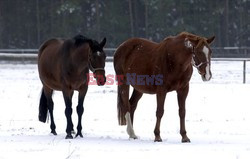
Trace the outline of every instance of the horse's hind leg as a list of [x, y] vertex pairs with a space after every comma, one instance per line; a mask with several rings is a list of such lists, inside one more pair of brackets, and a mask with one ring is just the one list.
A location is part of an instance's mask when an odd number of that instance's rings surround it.
[[48, 110], [49, 110], [51, 121], [51, 126], [50, 124], [51, 132], [52, 134], [57, 135], [56, 130], [55, 132], [56, 126], [54, 122], [54, 117], [53, 113], [54, 105], [52, 98], [53, 90], [49, 88], [44, 86], [43, 89], [45, 95], [47, 99]]
[[123, 96], [122, 94], [122, 99], [124, 102], [125, 108], [126, 106], [127, 111], [125, 115], [125, 117], [127, 125], [127, 132], [129, 136], [129, 138], [135, 139], [139, 138], [135, 135], [133, 127], [132, 120], [130, 112], [131, 112], [131, 109], [129, 101], [129, 85], [123, 85], [122, 87], [123, 91], [122, 92]]
[[[118, 106], [119, 118], [120, 124], [124, 125], [127, 124], [127, 132], [130, 138], [137, 139], [137, 137], [134, 132], [134, 130], [132, 124], [130, 113], [129, 93], [129, 85], [123, 84], [118, 86]], [[125, 117], [126, 122], [125, 124], [123, 118], [124, 118]]]
[[141, 98], [143, 94], [143, 93], [140, 92], [135, 89], [134, 88], [132, 95], [129, 100], [130, 105], [131, 107], [130, 111], [131, 115], [131, 120], [133, 125], [134, 117], [134, 113], [137, 107], [138, 102]]
[[77, 133], [75, 137], [79, 136], [82, 137], [83, 137], [82, 132], [81, 133], [82, 129], [82, 125], [81, 123], [82, 117], [84, 110], [83, 104], [84, 100], [88, 87], [85, 83], [83, 87], [79, 92], [78, 103], [77, 108], [78, 118]]

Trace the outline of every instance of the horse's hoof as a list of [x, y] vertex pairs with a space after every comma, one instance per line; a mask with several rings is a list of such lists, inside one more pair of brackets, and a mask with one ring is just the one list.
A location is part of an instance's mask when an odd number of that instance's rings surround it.
[[69, 134], [64, 138], [67, 139], [73, 139], [73, 136], [70, 134]]
[[136, 136], [130, 136], [129, 139], [134, 139], [135, 140], [139, 138]]
[[53, 135], [57, 135], [56, 131], [52, 130], [51, 132]]
[[186, 138], [182, 138], [182, 143], [190, 143], [191, 142], [189, 138], [187, 136]]
[[82, 139], [83, 137], [82, 133], [77, 133], [75, 137], [76, 139], [79, 135]]
[[162, 142], [162, 141], [161, 137], [155, 137], [154, 143], [155, 142]]

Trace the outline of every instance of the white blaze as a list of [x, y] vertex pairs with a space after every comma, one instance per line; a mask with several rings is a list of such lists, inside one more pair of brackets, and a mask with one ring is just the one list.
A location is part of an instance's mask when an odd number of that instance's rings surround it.
[[203, 52], [205, 55], [207, 61], [206, 72], [205, 76], [206, 80], [209, 80], [211, 77], [210, 70], [209, 59], [208, 54], [209, 56], [209, 49], [205, 46], [204, 45], [202, 52], [203, 50]]
[[100, 56], [101, 54], [101, 52], [97, 51], [97, 55]]
[[205, 55], [208, 63], [208, 58], [209, 50], [205, 45], [203, 48], [203, 52]]

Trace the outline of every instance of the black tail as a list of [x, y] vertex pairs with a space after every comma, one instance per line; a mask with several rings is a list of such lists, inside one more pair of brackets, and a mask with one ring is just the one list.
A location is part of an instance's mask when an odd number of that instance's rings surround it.
[[48, 110], [47, 99], [44, 93], [44, 90], [42, 89], [40, 100], [39, 109], [39, 116], [38, 114], [39, 121], [46, 123], [44, 122], [46, 122]]

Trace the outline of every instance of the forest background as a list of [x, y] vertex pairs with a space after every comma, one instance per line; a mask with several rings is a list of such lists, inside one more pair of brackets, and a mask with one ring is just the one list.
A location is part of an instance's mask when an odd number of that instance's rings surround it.
[[162, 41], [166, 36], [175, 35], [183, 31], [186, 31], [206, 37], [216, 35], [216, 40], [213, 46], [216, 47], [229, 47], [227, 46], [249, 47], [250, 41], [250, 0], [0, 0], [0, 49], [17, 49], [38, 48], [43, 41], [52, 37], [59, 37], [66, 38], [71, 37], [77, 34], [82, 34], [93, 39], [100, 40], [105, 36], [108, 41], [106, 47], [110, 47], [115, 48], [124, 41], [131, 37], [140, 37], [149, 39], [158, 42]]

